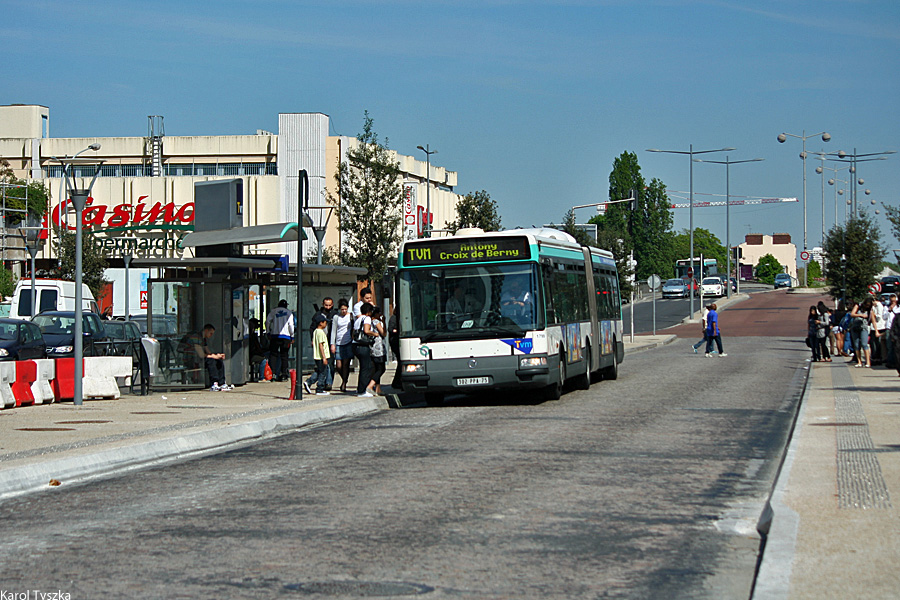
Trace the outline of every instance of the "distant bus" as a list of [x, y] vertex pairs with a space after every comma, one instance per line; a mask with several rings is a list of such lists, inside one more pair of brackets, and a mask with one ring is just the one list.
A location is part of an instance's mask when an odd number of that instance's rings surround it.
[[[700, 281], [705, 277], [718, 275], [718, 269], [717, 260], [713, 258], [707, 258], [703, 259], [702, 273], [697, 273], [696, 270], [700, 268], [700, 257], [694, 259], [693, 264], [693, 268], [695, 269], [694, 278]], [[688, 272], [691, 267], [691, 259], [682, 259], [676, 261], [675, 265], [676, 277], [681, 278], [688, 277]]]
[[566, 380], [573, 380], [580, 389], [587, 389], [595, 378], [615, 379], [625, 353], [617, 272], [613, 255], [608, 251], [579, 245], [570, 235], [552, 228], [484, 233], [480, 230], [462, 230], [452, 237], [413, 240], [403, 243], [398, 263], [398, 308], [400, 316], [400, 363], [404, 391], [424, 393], [428, 404], [442, 403], [445, 393], [468, 393], [501, 388], [543, 391], [549, 399], [559, 398]]

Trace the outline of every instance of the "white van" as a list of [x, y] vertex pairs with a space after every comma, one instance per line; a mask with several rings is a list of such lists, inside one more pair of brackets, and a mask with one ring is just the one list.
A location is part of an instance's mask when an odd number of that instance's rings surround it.
[[[35, 292], [37, 299], [35, 314], [49, 310], [75, 311], [75, 282], [56, 279], [35, 279]], [[30, 319], [32, 307], [31, 296], [31, 281], [29, 277], [18, 281], [13, 295], [9, 318]], [[82, 284], [82, 309], [93, 312], [98, 313], [98, 307], [94, 297], [86, 284]]]

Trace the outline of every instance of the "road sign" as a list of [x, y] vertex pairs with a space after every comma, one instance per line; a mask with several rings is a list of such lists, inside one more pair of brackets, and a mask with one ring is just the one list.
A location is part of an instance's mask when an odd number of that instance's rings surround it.
[[687, 276], [692, 278], [694, 274], [693, 268], [688, 268], [687, 272]]
[[878, 294], [881, 290], [882, 288], [881, 283], [877, 282], [872, 284], [868, 287], [869, 291], [873, 294]]
[[647, 281], [649, 286], [651, 290], [657, 290], [661, 283], [661, 279], [658, 275], [654, 274], [649, 277]]
[[810, 253], [807, 251], [802, 251], [800, 255], [802, 261], [808, 261], [810, 257]]

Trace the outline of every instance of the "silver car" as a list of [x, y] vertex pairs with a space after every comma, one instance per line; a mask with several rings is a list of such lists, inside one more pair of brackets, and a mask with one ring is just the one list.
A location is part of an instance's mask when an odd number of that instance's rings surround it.
[[685, 281], [679, 278], [672, 279], [669, 279], [664, 282], [662, 286], [662, 298], [681, 298], [688, 297], [689, 293], [689, 289]]

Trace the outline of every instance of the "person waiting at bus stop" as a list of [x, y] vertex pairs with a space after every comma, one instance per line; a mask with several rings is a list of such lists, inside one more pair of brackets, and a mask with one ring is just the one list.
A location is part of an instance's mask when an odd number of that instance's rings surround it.
[[192, 350], [198, 357], [204, 361], [204, 365], [211, 381], [211, 391], [231, 391], [233, 387], [226, 384], [224, 363], [225, 353], [215, 353], [211, 351], [208, 344], [208, 340], [212, 338], [215, 333], [215, 327], [211, 324], [206, 324], [199, 335], [190, 333], [187, 337], [188, 343], [192, 345]]
[[271, 311], [266, 320], [266, 328], [270, 341], [270, 350], [273, 360], [273, 372], [275, 376], [275, 381], [283, 381], [289, 378], [289, 352], [295, 332], [294, 314], [287, 308], [287, 300], [281, 299], [276, 308]]

